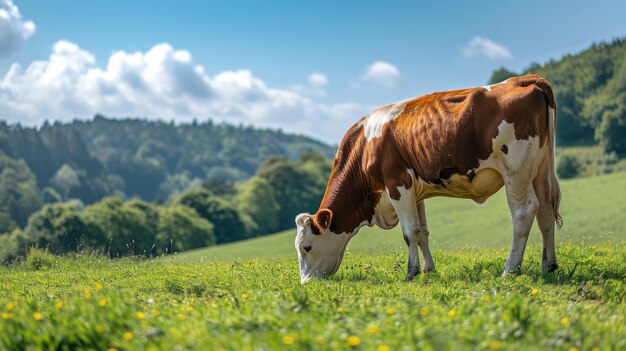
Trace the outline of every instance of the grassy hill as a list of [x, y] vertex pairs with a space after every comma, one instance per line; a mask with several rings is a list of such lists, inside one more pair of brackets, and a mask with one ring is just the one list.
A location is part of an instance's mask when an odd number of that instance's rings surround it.
[[[626, 227], [626, 173], [617, 173], [609, 175], [560, 181], [563, 193], [561, 211], [565, 223], [562, 229], [557, 232], [557, 244], [568, 241], [583, 242], [626, 241], [626, 230], [620, 230]], [[435, 198], [427, 200], [426, 207], [429, 223], [431, 247], [436, 252], [441, 250], [450, 251], [460, 248], [509, 247], [512, 227], [509, 213], [503, 189], [483, 204], [479, 205], [467, 200], [443, 198]], [[294, 241], [295, 231], [289, 230], [277, 234], [245, 241], [182, 253], [171, 259], [186, 262], [204, 260], [228, 260], [237, 259], [244, 260], [274, 257], [295, 257]], [[347, 247], [350, 252], [371, 254], [398, 251], [404, 252], [406, 248], [399, 226], [391, 230], [383, 230], [379, 228], [363, 228]], [[541, 236], [535, 224], [529, 240], [530, 244], [541, 245]], [[539, 255], [538, 250], [531, 251], [530, 255]]]

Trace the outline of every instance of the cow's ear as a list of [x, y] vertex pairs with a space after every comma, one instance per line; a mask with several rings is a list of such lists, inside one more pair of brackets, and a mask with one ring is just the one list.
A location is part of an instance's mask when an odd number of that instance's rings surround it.
[[311, 222], [311, 215], [310, 215], [307, 213], [303, 213], [301, 214], [300, 214], [296, 217], [295, 222], [298, 227], [303, 227], [307, 225]]
[[317, 225], [320, 229], [320, 233], [326, 231], [330, 226], [332, 219], [333, 214], [331, 210], [327, 209], [321, 209], [316, 213], [315, 217], [315, 221]]

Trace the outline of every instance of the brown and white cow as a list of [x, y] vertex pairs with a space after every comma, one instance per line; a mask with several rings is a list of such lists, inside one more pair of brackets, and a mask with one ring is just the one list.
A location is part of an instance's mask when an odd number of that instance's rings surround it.
[[562, 220], [559, 214], [560, 190], [554, 164], [555, 132], [555, 99], [549, 83], [537, 75], [527, 74], [490, 86], [436, 93], [388, 105], [373, 111], [350, 128], [340, 143], [324, 197], [316, 215], [301, 214], [296, 217], [297, 233], [295, 244], [298, 254], [302, 282], [335, 274], [340, 264], [348, 241], [365, 225], [390, 229], [400, 223], [409, 252], [407, 280], [420, 273], [418, 245], [424, 257], [424, 271], [434, 270], [435, 266], [428, 244], [428, 230], [423, 199], [435, 196], [466, 198], [482, 203], [504, 186], [513, 223], [513, 237], [511, 249], [503, 274], [519, 271], [530, 229], [536, 216], [543, 239], [543, 270], [550, 271], [557, 269], [554, 241], [555, 222], [561, 226]]

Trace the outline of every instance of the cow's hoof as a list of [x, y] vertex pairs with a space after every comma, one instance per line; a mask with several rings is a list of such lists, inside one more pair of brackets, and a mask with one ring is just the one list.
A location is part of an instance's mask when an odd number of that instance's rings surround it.
[[542, 270], [545, 272], [552, 273], [558, 269], [559, 267], [557, 263], [555, 262], [554, 262], [547, 264], [543, 264]]

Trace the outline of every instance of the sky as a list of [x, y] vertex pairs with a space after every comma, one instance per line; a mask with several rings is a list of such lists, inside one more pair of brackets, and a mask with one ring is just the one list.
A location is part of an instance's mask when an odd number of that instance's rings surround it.
[[626, 1], [458, 1], [421, 2], [417, 1], [255, 1], [31, 0], [0, 0], [0, 120], [38, 127], [45, 121], [67, 121], [92, 118], [96, 113], [118, 118], [135, 117], [181, 122], [212, 120], [280, 129], [310, 136], [332, 144], [337, 143], [347, 128], [370, 111], [383, 105], [432, 92], [484, 85], [499, 66], [521, 72], [532, 63], [541, 63], [583, 50], [595, 42], [608, 41], [626, 35]]

